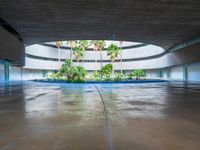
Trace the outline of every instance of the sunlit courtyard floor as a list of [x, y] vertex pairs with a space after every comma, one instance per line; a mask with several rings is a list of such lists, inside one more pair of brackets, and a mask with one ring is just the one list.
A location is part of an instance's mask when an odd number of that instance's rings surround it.
[[117, 150], [200, 150], [200, 84], [185, 84], [181, 82], [157, 83], [127, 84], [65, 84], [30, 82], [12, 82], [8, 84], [0, 83], [0, 150], [102, 150], [106, 149]]

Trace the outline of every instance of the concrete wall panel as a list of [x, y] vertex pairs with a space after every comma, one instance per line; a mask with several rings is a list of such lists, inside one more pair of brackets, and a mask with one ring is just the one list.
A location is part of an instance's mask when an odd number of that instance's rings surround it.
[[170, 69], [168, 68], [164, 68], [162, 69], [161, 70], [161, 78], [167, 79], [168, 77], [169, 79], [169, 75]]
[[188, 80], [191, 81], [200, 81], [200, 63], [195, 63], [193, 64], [189, 64], [188, 67]]
[[177, 80], [183, 80], [183, 66], [176, 66], [171, 68], [170, 79]]
[[10, 81], [17, 80], [21, 80], [21, 76], [22, 78], [21, 73], [21, 67], [11, 66], [9, 68], [9, 79]]
[[43, 79], [43, 71], [41, 70], [37, 70], [27, 69], [23, 69], [22, 72], [22, 80], [28, 80], [39, 79]]
[[146, 77], [149, 78], [158, 78], [158, 75], [157, 70], [146, 70]]

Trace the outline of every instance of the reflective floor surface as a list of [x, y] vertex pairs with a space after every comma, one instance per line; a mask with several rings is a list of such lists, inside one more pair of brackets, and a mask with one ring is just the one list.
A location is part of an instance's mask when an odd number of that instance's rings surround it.
[[137, 84], [65, 84], [26, 82], [13, 82], [9, 83], [0, 83], [0, 150], [200, 150], [200, 84], [187, 84], [180, 82]]

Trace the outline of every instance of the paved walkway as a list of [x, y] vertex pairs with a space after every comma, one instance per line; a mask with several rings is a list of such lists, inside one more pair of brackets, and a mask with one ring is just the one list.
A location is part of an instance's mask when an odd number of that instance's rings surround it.
[[168, 83], [129, 84], [53, 84], [29, 82], [13, 82], [8, 84], [0, 83], [0, 150], [105, 150], [196, 150], [200, 150], [200, 84], [185, 84], [180, 82]]

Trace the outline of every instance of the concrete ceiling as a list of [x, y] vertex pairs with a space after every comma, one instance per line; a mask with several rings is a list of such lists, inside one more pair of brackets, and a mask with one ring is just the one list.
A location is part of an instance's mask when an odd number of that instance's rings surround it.
[[166, 49], [170, 48], [177, 44], [189, 39], [200, 36], [200, 0], [151, 0], [147, 1], [137, 0], [0, 0], [0, 17], [15, 29], [22, 37], [25, 44], [31, 44], [58, 40], [77, 39], [111, 39], [131, 41], [147, 43], [158, 45]]

